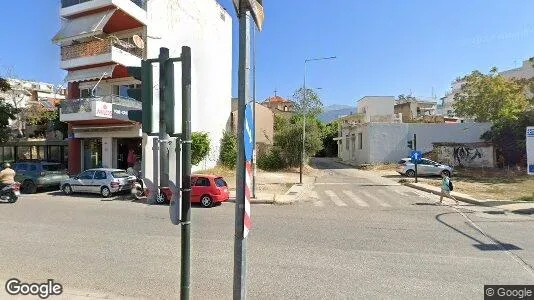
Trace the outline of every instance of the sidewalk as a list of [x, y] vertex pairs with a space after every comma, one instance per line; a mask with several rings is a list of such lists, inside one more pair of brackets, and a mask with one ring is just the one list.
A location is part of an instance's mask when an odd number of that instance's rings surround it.
[[[288, 205], [293, 203], [298, 200], [301, 195], [313, 185], [313, 182], [305, 182], [302, 184], [295, 184], [288, 190], [283, 194], [279, 194], [263, 192], [256, 192], [256, 197], [251, 199], [251, 204], [271, 204]], [[235, 203], [236, 191], [231, 189], [230, 194], [230, 198], [227, 202]]]
[[[476, 199], [469, 195], [452, 191], [451, 195], [457, 199], [457, 200], [476, 205], [482, 206], [493, 207], [501, 209], [507, 211], [515, 213], [528, 214], [534, 214], [534, 202], [524, 201], [514, 201], [492, 200], [480, 200]], [[405, 183], [404, 185], [415, 189], [431, 193], [436, 195], [440, 195], [442, 188], [422, 183]]]

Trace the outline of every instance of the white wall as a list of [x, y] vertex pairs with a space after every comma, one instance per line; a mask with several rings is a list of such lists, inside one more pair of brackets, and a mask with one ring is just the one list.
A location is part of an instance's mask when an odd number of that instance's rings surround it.
[[391, 96], [365, 96], [357, 102], [358, 113], [365, 113], [366, 122], [370, 122], [373, 117], [380, 116], [388, 116], [392, 117], [394, 114], [395, 97]]
[[[231, 111], [232, 65], [232, 20], [229, 14], [214, 0], [150, 0], [147, 6], [148, 23], [146, 29], [147, 41], [146, 46], [147, 58], [157, 58], [160, 52], [160, 47], [165, 47], [169, 49], [171, 57], [179, 57], [183, 46], [190, 46], [192, 53], [192, 76], [191, 99], [192, 103], [191, 120], [192, 132], [198, 131], [207, 132], [211, 140], [211, 151], [207, 159], [197, 166], [193, 166], [193, 171], [213, 167], [217, 162], [219, 154], [219, 144]], [[182, 113], [181, 104], [181, 65], [178, 61], [174, 66], [175, 72], [175, 100], [177, 104], [174, 111], [175, 119], [175, 128], [181, 129], [181, 117]], [[152, 157], [152, 138], [145, 135], [143, 139], [143, 156], [147, 158], [144, 167], [143, 173], [150, 181], [153, 172]], [[155, 63], [154, 68], [154, 109], [153, 120], [159, 120], [159, 67]], [[170, 155], [170, 180], [177, 178], [174, 169], [176, 155]]]
[[[408, 157], [411, 150], [407, 147], [407, 141], [413, 139], [413, 133], [417, 134], [417, 149], [422, 152], [430, 152], [433, 148], [432, 143], [441, 142], [464, 143], [477, 142], [481, 141], [480, 136], [492, 127], [490, 123], [461, 123], [449, 124], [441, 123], [437, 124], [377, 123], [368, 123], [360, 125], [354, 126], [348, 131], [344, 129], [343, 134], [343, 153], [341, 157], [344, 160], [350, 160], [361, 164], [365, 163], [396, 162], [401, 158]], [[345, 146], [345, 135], [362, 132], [363, 140], [362, 149], [356, 149], [356, 155], [351, 157], [350, 152], [347, 153]]]

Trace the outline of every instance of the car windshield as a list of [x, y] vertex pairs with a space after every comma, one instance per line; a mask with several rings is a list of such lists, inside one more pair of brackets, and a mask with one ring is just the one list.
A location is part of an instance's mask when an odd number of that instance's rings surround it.
[[126, 171], [113, 171], [115, 172], [111, 172], [112, 176], [115, 178], [126, 178], [130, 176]]
[[224, 181], [225, 180], [221, 178], [217, 178], [216, 177], [215, 182], [218, 188], [219, 187], [226, 187], [227, 185], [228, 184]]

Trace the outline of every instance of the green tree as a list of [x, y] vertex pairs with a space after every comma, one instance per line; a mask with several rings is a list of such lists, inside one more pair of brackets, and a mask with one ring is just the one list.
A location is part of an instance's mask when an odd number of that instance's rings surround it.
[[[275, 132], [274, 139], [274, 145], [279, 151], [280, 155], [288, 166], [296, 166], [300, 165], [300, 160], [302, 148], [302, 122], [298, 122], [298, 119], [292, 119], [293, 122], [291, 122], [283, 128]], [[308, 157], [313, 155], [322, 148], [322, 133], [320, 129], [320, 122], [316, 118], [308, 117], [306, 124], [305, 155]]]
[[[0, 142], [4, 143], [8, 141], [11, 135], [11, 130], [9, 127], [9, 120], [16, 120], [17, 115], [20, 111], [11, 104], [7, 102], [4, 98], [0, 98]], [[8, 92], [11, 88], [9, 84], [6, 79], [0, 77], [0, 92]]]
[[222, 165], [232, 168], [236, 167], [237, 157], [237, 138], [235, 134], [231, 131], [225, 131], [221, 141], [220, 157], [219, 158]]
[[339, 123], [334, 121], [334, 122], [327, 124], [322, 131], [322, 148], [317, 154], [317, 156], [330, 157], [337, 157], [338, 153], [338, 143], [333, 139], [338, 137], [339, 131]]
[[210, 140], [208, 134], [204, 132], [192, 132], [191, 137], [192, 137], [191, 152], [191, 161], [192, 165], [198, 165], [201, 161], [205, 159], [209, 153], [210, 149]]
[[315, 116], [319, 115], [322, 111], [323, 105], [320, 98], [317, 93], [313, 90], [307, 88], [305, 93], [304, 88], [299, 88], [294, 92], [293, 96], [293, 100], [295, 104], [295, 111], [299, 114], [304, 114], [308, 115]]
[[455, 95], [453, 107], [457, 115], [463, 117], [471, 117], [480, 122], [505, 122], [517, 120], [521, 114], [534, 103], [532, 99], [528, 97], [526, 92], [532, 87], [532, 80], [516, 79], [507, 79], [497, 73], [497, 68], [492, 68], [489, 74], [484, 74], [478, 71], [474, 71], [470, 74], [462, 78], [463, 83], [460, 92]]

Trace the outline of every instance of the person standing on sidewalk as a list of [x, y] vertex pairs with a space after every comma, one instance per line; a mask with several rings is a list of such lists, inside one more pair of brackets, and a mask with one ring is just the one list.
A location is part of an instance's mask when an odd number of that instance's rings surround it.
[[445, 175], [444, 171], [441, 175], [442, 177], [441, 192], [439, 204], [442, 204], [443, 202], [443, 198], [444, 196], [452, 199], [456, 202], [456, 205], [460, 205], [459, 204], [458, 200], [451, 195], [451, 192], [449, 184], [450, 183], [450, 179], [446, 173]]

